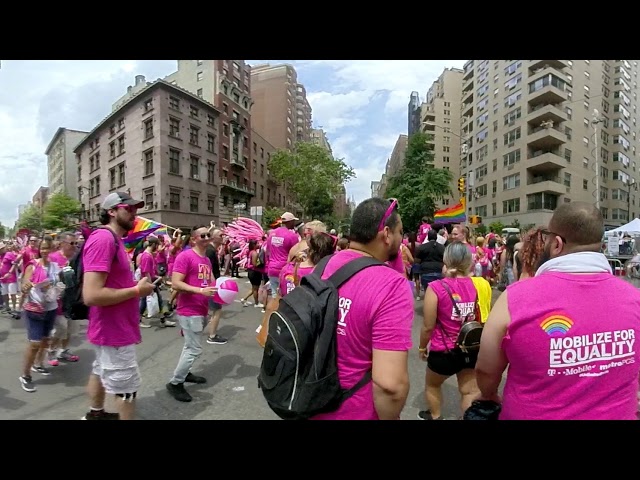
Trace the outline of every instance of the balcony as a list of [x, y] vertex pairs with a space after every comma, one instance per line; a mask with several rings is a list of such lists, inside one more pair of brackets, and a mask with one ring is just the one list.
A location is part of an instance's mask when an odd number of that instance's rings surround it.
[[526, 167], [529, 171], [535, 174], [555, 171], [564, 168], [568, 166], [568, 161], [556, 151], [537, 151], [528, 156]]
[[568, 117], [566, 113], [560, 105], [550, 104], [541, 104], [529, 108], [529, 113], [526, 119], [527, 123], [534, 125], [540, 125], [540, 123], [547, 121], [551, 121], [556, 125], [568, 120]]
[[474, 68], [474, 60], [470, 60], [470, 61], [466, 63], [463, 67], [464, 72], [463, 75], [463, 82], [471, 78], [473, 78]]
[[533, 70], [547, 66], [558, 69], [563, 69], [568, 67], [568, 63], [564, 60], [529, 60], [529, 69], [533, 69]]
[[467, 80], [463, 82], [462, 87], [462, 92], [463, 94], [470, 90], [473, 90], [474, 85], [474, 81], [473, 77], [472, 77]]
[[221, 187], [225, 187], [251, 195], [255, 195], [254, 189], [247, 186], [240, 185], [235, 181], [222, 177], [220, 180]]
[[550, 74], [553, 75], [568, 85], [572, 85], [565, 73], [549, 65], [544, 66], [536, 69], [530, 68], [529, 74], [528, 83], [532, 83]]
[[535, 90], [530, 86], [529, 93], [528, 102], [530, 106], [536, 106], [542, 104], [546, 105], [551, 104], [557, 104], [565, 101], [569, 98], [563, 84], [561, 88], [548, 82], [547, 84]]
[[467, 91], [462, 93], [462, 103], [464, 104], [468, 103], [472, 103], [474, 98], [474, 93], [473, 89]]
[[566, 134], [554, 127], [542, 127], [530, 128], [528, 132], [527, 145], [534, 150], [550, 150], [559, 146], [567, 142]]
[[567, 187], [561, 181], [559, 176], [553, 175], [540, 175], [542, 176], [532, 177], [527, 183], [526, 194], [545, 193], [549, 193], [561, 195], [567, 193]]
[[473, 102], [469, 102], [462, 105], [461, 114], [463, 116], [473, 116]]

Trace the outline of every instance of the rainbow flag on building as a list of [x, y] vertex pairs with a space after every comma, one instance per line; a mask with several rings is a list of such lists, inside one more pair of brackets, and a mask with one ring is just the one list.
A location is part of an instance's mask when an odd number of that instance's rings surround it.
[[462, 201], [458, 204], [435, 212], [434, 217], [434, 222], [442, 224], [457, 223], [462, 223], [466, 222], [465, 205], [464, 201]]

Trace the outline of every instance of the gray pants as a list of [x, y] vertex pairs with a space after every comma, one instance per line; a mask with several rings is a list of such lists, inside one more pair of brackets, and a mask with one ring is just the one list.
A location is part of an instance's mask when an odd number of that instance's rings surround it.
[[186, 316], [176, 315], [182, 329], [184, 337], [184, 346], [177, 366], [170, 383], [176, 385], [184, 382], [195, 361], [202, 354], [201, 335], [204, 329], [206, 318], [205, 316]]

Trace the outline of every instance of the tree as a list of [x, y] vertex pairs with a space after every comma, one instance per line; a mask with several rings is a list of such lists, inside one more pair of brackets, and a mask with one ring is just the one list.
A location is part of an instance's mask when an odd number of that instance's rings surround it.
[[2, 239], [6, 238], [6, 235], [8, 230], [5, 226], [0, 223], [0, 239]]
[[59, 192], [52, 195], [45, 204], [42, 219], [42, 224], [44, 228], [53, 230], [58, 229], [66, 229], [75, 223], [81, 212], [82, 208], [80, 202], [70, 196], [64, 192]]
[[263, 209], [262, 221], [262, 225], [264, 230], [268, 230], [273, 223], [278, 219], [279, 219], [283, 212], [278, 208], [272, 207], [268, 207]]
[[319, 217], [325, 212], [330, 200], [331, 208], [328, 212], [329, 215], [333, 208], [333, 199], [343, 184], [356, 176], [354, 170], [341, 159], [334, 158], [329, 151], [318, 145], [306, 142], [300, 142], [296, 146], [294, 151], [280, 150], [271, 156], [268, 166], [270, 173], [278, 182], [287, 184], [289, 189], [303, 208], [305, 216], [313, 218]]
[[311, 198], [309, 203], [304, 210], [307, 217], [314, 220], [319, 219], [325, 220], [329, 219], [333, 216], [334, 204], [334, 200], [329, 192], [318, 192], [318, 194], [312, 198]]
[[37, 231], [41, 230], [42, 226], [42, 213], [39, 208], [33, 205], [30, 205], [23, 211], [16, 223], [17, 228], [25, 228], [30, 230]]
[[451, 194], [451, 185], [452, 175], [450, 171], [433, 167], [433, 152], [428, 141], [431, 136], [418, 131], [409, 137], [404, 164], [397, 174], [390, 178], [385, 195], [389, 198], [398, 198], [399, 209], [406, 231], [416, 231], [421, 222], [421, 218], [426, 215], [433, 216], [436, 208], [436, 201]]
[[492, 231], [500, 236], [503, 228], [504, 228], [504, 224], [502, 222], [498, 221], [495, 221], [489, 225], [489, 228], [494, 230]]

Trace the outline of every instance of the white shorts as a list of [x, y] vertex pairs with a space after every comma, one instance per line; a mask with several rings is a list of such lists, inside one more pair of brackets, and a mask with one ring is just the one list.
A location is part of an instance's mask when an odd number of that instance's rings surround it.
[[63, 315], [57, 315], [55, 320], [54, 327], [52, 331], [51, 336], [58, 339], [65, 339], [69, 337], [77, 331], [77, 320], [71, 320]]
[[12, 283], [5, 283], [1, 284], [1, 291], [2, 295], [17, 295], [18, 291], [18, 284], [19, 283], [16, 282]]
[[136, 345], [131, 345], [119, 347], [115, 347], [94, 345], [96, 352], [96, 359], [93, 364], [92, 373], [100, 377], [101, 381], [106, 393], [115, 395], [122, 394], [132, 394], [137, 392], [141, 385], [141, 379], [136, 354]]

